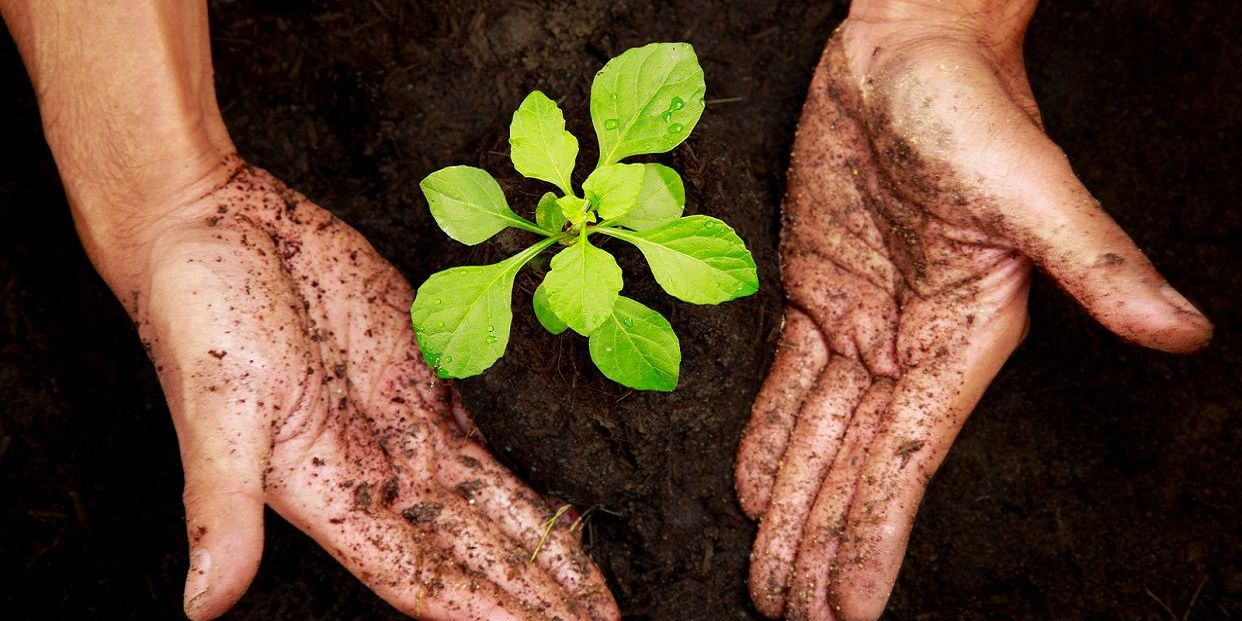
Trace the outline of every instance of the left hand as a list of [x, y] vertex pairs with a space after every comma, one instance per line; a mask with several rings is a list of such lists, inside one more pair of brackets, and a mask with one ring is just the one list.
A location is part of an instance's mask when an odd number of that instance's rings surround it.
[[612, 620], [619, 616], [600, 574], [582, 550], [567, 518], [554, 524], [552, 508], [488, 455], [446, 382], [437, 382], [419, 356], [407, 310], [415, 294], [402, 276], [353, 229], [266, 173], [229, 157], [227, 181], [205, 194], [161, 209], [159, 220], [146, 222], [143, 244], [96, 255], [112, 284], [133, 315], [161, 379], [177, 431], [185, 474], [185, 502], [192, 560], [185, 597], [187, 615], [196, 620], [219, 617], [242, 595], [255, 573], [263, 549], [263, 508], [266, 504], [309, 535], [380, 596], [407, 615], [435, 621]]

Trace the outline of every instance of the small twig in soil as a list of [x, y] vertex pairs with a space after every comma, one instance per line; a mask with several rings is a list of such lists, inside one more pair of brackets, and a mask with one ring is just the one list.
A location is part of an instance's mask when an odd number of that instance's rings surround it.
[[1205, 575], [1198, 585], [1193, 595], [1188, 604], [1185, 612], [1182, 618], [1182, 621], [1188, 621], [1189, 618], [1194, 607], [1198, 600], [1203, 588], [1208, 580], [1208, 576]]
[[1144, 586], [1145, 593], [1159, 605], [1168, 615], [1173, 621], [1180, 621], [1180, 619], [1166, 603], [1154, 594], [1151, 590]]

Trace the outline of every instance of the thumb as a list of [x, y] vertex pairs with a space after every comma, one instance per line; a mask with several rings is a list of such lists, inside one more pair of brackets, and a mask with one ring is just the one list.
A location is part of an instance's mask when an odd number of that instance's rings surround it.
[[[185, 587], [184, 604], [186, 616], [195, 621], [213, 619], [223, 614], [237, 602], [253, 580], [258, 568], [263, 549], [263, 519], [264, 499], [262, 479], [265, 447], [251, 440], [257, 436], [250, 432], [238, 433], [218, 423], [219, 419], [211, 415], [223, 410], [195, 407], [199, 411], [178, 419], [188, 424], [177, 424], [185, 476], [184, 499], [190, 551], [190, 564]], [[237, 413], [228, 417], [255, 420], [256, 413]]]
[[983, 194], [989, 196], [982, 220], [991, 232], [1009, 240], [1035, 261], [1097, 320], [1123, 338], [1164, 352], [1189, 353], [1203, 349], [1211, 339], [1213, 325], [1162, 277], [1129, 237], [1100, 206], [1074, 174], [1065, 155], [1024, 112], [994, 86], [973, 94], [981, 107], [987, 106], [988, 127], [1006, 127], [1005, 132], [976, 132], [959, 142], [955, 160], [968, 168], [962, 178], [979, 180]]

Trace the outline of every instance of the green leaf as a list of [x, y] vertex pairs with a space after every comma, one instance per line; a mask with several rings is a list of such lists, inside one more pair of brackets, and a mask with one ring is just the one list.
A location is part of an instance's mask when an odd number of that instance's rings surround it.
[[511, 296], [515, 275], [524, 264], [556, 240], [546, 239], [515, 256], [493, 265], [458, 267], [435, 273], [419, 287], [410, 311], [419, 346], [426, 360], [441, 378], [462, 378], [477, 375], [488, 368], [503, 355], [508, 342], [512, 317]]
[[627, 241], [637, 246], [649, 263], [656, 281], [670, 294], [685, 301], [698, 304], [716, 304], [754, 293], [758, 288], [756, 265], [752, 256], [734, 230], [720, 220], [706, 216], [695, 215], [677, 219], [655, 228], [639, 232], [610, 228], [600, 228], [595, 231]]
[[584, 232], [577, 242], [557, 254], [550, 263], [551, 268], [543, 283], [547, 290], [549, 306], [558, 317], [577, 333], [587, 336], [608, 317], [623, 285], [621, 270], [612, 255], [591, 245]]
[[606, 377], [623, 385], [640, 390], [672, 391], [677, 386], [681, 356], [678, 339], [668, 321], [657, 312], [634, 300], [619, 296], [608, 319], [590, 334], [589, 343], [591, 359]]
[[692, 46], [686, 43], [654, 43], [641, 47], [630, 49], [609, 61], [596, 75], [592, 85], [590, 109], [593, 123], [600, 145], [600, 165], [611, 164], [631, 155], [667, 152], [682, 142], [697, 123], [704, 108], [705, 85], [702, 71]]
[[623, 216], [631, 211], [634, 207], [644, 180], [644, 166], [639, 164], [611, 164], [595, 169], [584, 183], [583, 187], [586, 197], [603, 220], [611, 220]]
[[431, 173], [419, 183], [429, 204], [431, 212], [439, 227], [453, 239], [468, 245], [474, 245], [486, 240], [506, 227], [514, 227], [543, 234], [538, 227], [514, 213], [508, 206], [504, 195], [498, 183], [485, 170], [467, 166], [450, 166]]
[[537, 89], [529, 94], [514, 113], [510, 128], [511, 158], [515, 168], [525, 177], [547, 181], [556, 185], [567, 194], [573, 194], [571, 179], [578, 150], [578, 140], [566, 130], [563, 115], [556, 103]]
[[680, 217], [683, 212], [685, 203], [685, 191], [681, 178], [675, 170], [660, 164], [649, 163], [643, 164], [644, 174], [641, 188], [632, 211], [614, 223], [619, 226], [623, 226], [639, 231], [650, 229]]
[[540, 200], [537, 206], [536, 213], [536, 222], [538, 226], [547, 231], [553, 233], [560, 233], [568, 221], [563, 212], [555, 194], [551, 192], [547, 192]]
[[564, 196], [557, 199], [557, 203], [567, 221], [577, 225], [583, 224], [582, 223], [589, 212], [590, 203], [586, 199], [578, 198], [574, 196]]
[[536, 317], [541, 325], [549, 332], [555, 335], [563, 333], [568, 327], [552, 310], [547, 295], [547, 289], [542, 282], [536, 289], [533, 296], [533, 306]]

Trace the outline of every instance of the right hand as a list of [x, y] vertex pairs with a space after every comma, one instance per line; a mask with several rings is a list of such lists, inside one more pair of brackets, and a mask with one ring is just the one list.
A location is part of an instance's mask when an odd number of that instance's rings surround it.
[[[948, 3], [858, 1], [829, 43], [815, 72], [792, 154], [782, 242], [782, 272], [788, 304], [780, 347], [738, 451], [736, 482], [743, 509], [762, 522], [751, 559], [750, 590], [757, 608], [766, 616], [805, 620], [869, 621], [880, 617], [897, 576], [914, 517], [928, 482], [986, 387], [1028, 330], [1027, 298], [1032, 264], [1040, 266], [1104, 325], [1128, 340], [1164, 351], [1186, 353], [1206, 347], [1212, 325], [1172, 288], [1074, 176], [1061, 150], [1046, 137], [1022, 64], [1021, 43], [1034, 2], [979, 1], [981, 9], [954, 16]], [[876, 4], [903, 9], [895, 13], [866, 14]]]

